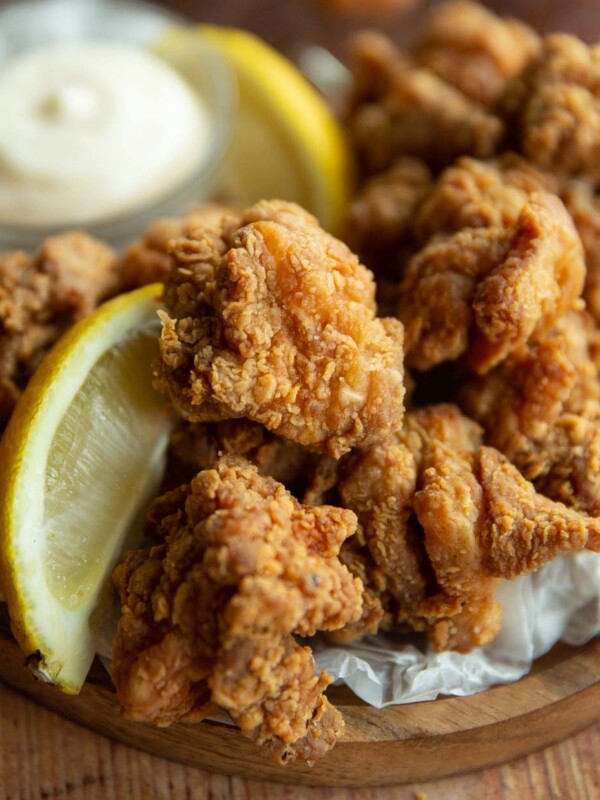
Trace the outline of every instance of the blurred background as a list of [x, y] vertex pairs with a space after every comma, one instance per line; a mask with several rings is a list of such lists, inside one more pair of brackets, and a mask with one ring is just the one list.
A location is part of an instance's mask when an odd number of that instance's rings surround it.
[[[435, 0], [158, 0], [145, 6], [133, 0], [0, 0], [0, 66], [10, 65], [12, 57], [50, 43], [114, 40], [153, 49], [173, 21], [195, 21], [244, 29], [258, 35], [294, 62], [325, 94], [335, 112], [343, 108], [349, 87], [349, 75], [326, 51], [347, 62], [347, 43], [354, 32], [367, 28], [382, 30], [400, 45], [416, 38], [428, 12], [440, 2]], [[271, 151], [269, 170], [252, 170], [263, 162], [256, 154], [267, 151], [264, 128], [253, 140], [247, 129], [236, 138], [233, 128], [245, 118], [237, 105], [237, 84], [230, 70], [236, 51], [225, 57], [205, 52], [201, 60], [195, 42], [166, 47], [161, 56], [194, 86], [212, 114], [205, 155], [186, 173], [186, 181], [174, 182], [155, 196], [145, 190], [146, 204], [125, 204], [120, 187], [114, 187], [122, 204], [94, 215], [74, 199], [69, 205], [69, 215], [59, 219], [62, 228], [76, 222], [89, 224], [87, 230], [119, 247], [132, 240], [154, 218], [178, 215], [192, 203], [210, 196], [251, 203], [257, 198], [239, 186], [260, 188], [263, 196], [284, 196], [283, 188], [294, 186], [294, 175], [283, 178], [287, 163], [274, 164]], [[489, 0], [482, 4], [503, 15], [519, 17], [539, 32], [567, 31], [591, 42], [600, 31], [600, 0]], [[38, 111], [27, 116], [23, 92], [12, 92], [13, 106], [1, 106], [5, 132], [15, 174], [21, 176], [21, 161], [27, 164], [24, 195], [49, 186], [45, 171], [32, 162], [48, 148], [51, 136], [60, 128], [46, 118], [37, 144], [23, 135]], [[86, 204], [95, 193], [84, 189], [107, 174], [124, 175], [131, 171], [132, 153], [143, 161], [140, 149], [132, 144], [120, 165], [92, 174], [98, 151], [94, 142], [90, 117], [86, 128], [90, 140], [80, 137], [90, 153], [78, 163], [71, 147], [56, 143], [57, 164], [63, 164], [55, 181], [70, 186], [76, 182], [68, 176], [78, 167]], [[55, 197], [43, 207], [46, 219], [16, 218], [18, 210], [12, 173], [4, 181], [6, 187], [12, 180], [10, 199], [12, 217], [4, 215], [0, 229], [0, 244], [5, 250], [19, 245], [32, 248], [55, 228], [43, 228]], [[62, 114], [92, 114], [78, 105], [93, 102], [80, 96], [81, 71], [78, 67], [52, 101]], [[279, 67], [272, 64], [266, 71], [265, 81], [271, 83], [278, 108], [288, 99], [287, 117], [298, 107], [297, 99], [291, 100]], [[121, 95], [132, 70], [123, 70], [105, 79], [107, 95]], [[163, 132], [165, 127], [158, 100], [144, 103], [150, 129]], [[44, 66], [27, 88], [32, 97], [54, 72]], [[290, 189], [288, 198], [300, 202], [318, 215], [323, 211], [301, 192]], [[74, 135], [86, 126], [71, 119], [64, 127], [66, 136]], [[116, 135], [113, 150], [128, 150], [123, 136]], [[147, 166], [156, 160], [147, 155], [140, 176], [149, 182]], [[128, 125], [132, 132], [143, 116], [133, 113]], [[98, 121], [112, 120], [109, 114], [102, 115], [96, 90]], [[206, 35], [180, 25], [194, 40]], [[5, 174], [10, 172], [5, 151], [0, 147]], [[146, 146], [151, 140], [142, 129], [138, 139]], [[267, 127], [272, 127], [278, 109], [271, 109]], [[124, 99], [120, 108], [132, 111], [132, 102]], [[147, 102], [151, 92], [141, 91], [136, 95]], [[173, 125], [171, 130], [175, 136], [186, 125]], [[305, 173], [296, 175], [298, 186], [304, 182]], [[308, 128], [304, 121], [316, 114], [305, 115], [299, 128]], [[173, 152], [188, 152], [180, 142]], [[304, 131], [297, 129], [296, 138], [305, 139]], [[274, 182], [265, 184], [267, 174], [274, 176]], [[241, 154], [232, 159], [237, 144]], [[75, 101], [69, 87], [75, 86]], [[22, 105], [24, 117], [17, 113]]]
[[[340, 54], [345, 36], [358, 27], [367, 26], [384, 29], [400, 41], [410, 36], [428, 9], [437, 4], [431, 0], [299, 0], [164, 0], [161, 5], [199, 20], [221, 24], [234, 24], [256, 33], [288, 54], [293, 54], [299, 43], [308, 42], [321, 44]], [[567, 30], [588, 41], [597, 38], [600, 31], [600, 2], [596, 0], [491, 0], [482, 3], [500, 13], [519, 17], [543, 32]]]

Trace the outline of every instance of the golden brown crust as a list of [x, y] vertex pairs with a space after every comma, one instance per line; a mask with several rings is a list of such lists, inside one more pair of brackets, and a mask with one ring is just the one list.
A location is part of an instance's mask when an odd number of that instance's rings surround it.
[[466, 228], [453, 235], [433, 238], [408, 264], [401, 291], [398, 313], [405, 326], [407, 364], [422, 371], [442, 362], [464, 356], [472, 369], [483, 374], [528, 341], [530, 337], [550, 329], [556, 320], [578, 304], [577, 299], [583, 287], [585, 268], [581, 241], [570, 217], [558, 197], [545, 193], [530, 194], [521, 211], [515, 225], [507, 228]]
[[399, 157], [407, 155], [422, 158], [436, 168], [443, 167], [460, 155], [469, 154], [483, 159], [495, 153], [503, 134], [502, 121], [426, 68], [415, 64], [410, 57], [402, 53], [382, 34], [363, 32], [355, 37], [353, 48], [354, 91], [346, 117], [346, 124], [364, 175], [371, 175], [389, 168]]
[[[473, 450], [480, 443], [481, 433], [478, 426], [460, 414], [457, 408], [449, 405], [438, 405], [407, 413], [402, 431], [384, 442], [363, 452], [354, 454], [343, 466], [339, 489], [343, 504], [357, 513], [362, 532], [342, 548], [342, 560], [362, 579], [369, 596], [365, 602], [362, 621], [352, 627], [336, 633], [334, 637], [337, 641], [350, 641], [363, 635], [365, 629], [372, 632], [375, 622], [385, 629], [408, 626], [419, 631], [427, 625], [418, 609], [436, 585], [429, 566], [421, 532], [413, 512], [414, 496], [419, 485], [425, 449], [430, 441], [442, 440], [460, 452]], [[378, 608], [373, 598], [379, 601]]]
[[456, 0], [444, 3], [431, 10], [427, 18], [426, 25], [413, 50], [414, 55], [419, 62], [473, 101], [485, 107], [492, 107], [504, 90], [507, 81], [518, 74], [538, 51], [540, 46], [539, 38], [530, 27], [515, 19], [499, 17], [481, 5], [467, 0]]
[[600, 323], [600, 202], [593, 185], [589, 180], [568, 180], [561, 188], [561, 197], [574, 222], [582, 241], [585, 253], [586, 265], [586, 281], [583, 295], [586, 303], [586, 307], [593, 316], [597, 323]]
[[519, 149], [537, 166], [563, 176], [587, 175], [597, 180], [600, 176], [600, 47], [587, 45], [575, 37], [564, 34], [554, 34], [544, 38], [540, 56], [507, 89], [501, 104], [511, 127], [516, 130]]
[[533, 167], [522, 158], [512, 153], [506, 153], [496, 159], [487, 162], [463, 156], [440, 174], [418, 209], [414, 222], [414, 235], [419, 242], [425, 243], [435, 235], [456, 233], [466, 228], [505, 228], [515, 225], [528, 197], [533, 193], [540, 192], [558, 193], [557, 183], [552, 178]]
[[498, 632], [503, 613], [494, 596], [497, 581], [534, 571], [562, 552], [600, 548], [600, 522], [540, 495], [497, 450], [480, 446], [481, 429], [452, 406], [440, 405], [409, 412], [403, 430], [387, 441], [351, 458], [343, 471], [339, 489], [345, 505], [357, 512], [362, 529], [361, 538], [351, 541], [342, 549], [342, 558], [362, 579], [369, 596], [363, 608], [363, 621], [333, 635], [340, 641], [349, 641], [378, 625], [384, 629], [426, 630], [433, 648], [465, 651], [488, 643]]
[[406, 157], [400, 159], [390, 168], [367, 181], [354, 199], [350, 207], [345, 228], [345, 241], [375, 272], [380, 290], [381, 278], [397, 279], [401, 276], [404, 258], [410, 254], [415, 213], [427, 195], [432, 183], [431, 172], [425, 163], [419, 159]]
[[[190, 473], [190, 478], [201, 470], [213, 468], [222, 455], [242, 456], [256, 466], [260, 474], [272, 477], [300, 496], [313, 480], [313, 473], [317, 473], [319, 461], [324, 457], [306, 450], [296, 443], [279, 438], [257, 423], [242, 419], [210, 423], [181, 423], [171, 436], [170, 451], [180, 465]], [[320, 505], [324, 503], [305, 500], [310, 505]]]
[[516, 352], [500, 366], [485, 376], [469, 381], [459, 392], [459, 402], [465, 410], [485, 428], [487, 443], [503, 452], [536, 487], [540, 492], [594, 516], [600, 515], [600, 384], [589, 341], [594, 332], [593, 323], [585, 314], [574, 313], [562, 319], [551, 333]]
[[184, 217], [159, 219], [151, 223], [142, 238], [129, 246], [120, 260], [118, 268], [119, 274], [119, 291], [124, 292], [155, 282], [163, 282], [168, 278], [172, 265], [169, 251], [173, 241], [198, 227], [219, 221], [223, 215], [228, 213], [229, 208], [216, 204], [206, 204], [195, 209]]
[[70, 314], [74, 320], [78, 320], [89, 314], [95, 309], [99, 302], [113, 292], [116, 280], [115, 252], [108, 245], [80, 231], [74, 231], [47, 238], [41, 245], [36, 261], [36, 269], [47, 275], [51, 283], [51, 299], [49, 305], [55, 314], [63, 313]]
[[12, 252], [0, 256], [0, 430], [7, 421], [22, 390], [49, 348], [69, 326], [91, 312], [99, 302], [114, 291], [116, 258], [114, 252], [105, 244], [81, 232], [72, 232], [48, 238], [43, 243], [37, 255], [33, 258], [22, 252]]
[[177, 240], [173, 252], [175, 266], [166, 286], [160, 361], [156, 366], [157, 387], [168, 394], [176, 409], [189, 421], [212, 421], [243, 416], [261, 423], [274, 433], [311, 448], [338, 457], [355, 445], [366, 446], [400, 427], [403, 412], [402, 325], [395, 319], [376, 319], [373, 276], [344, 245], [323, 231], [314, 218], [294, 204], [274, 201], [260, 203], [243, 213], [223, 218], [219, 225], [196, 230], [192, 236]]
[[228, 711], [243, 733], [281, 762], [298, 757], [309, 760], [324, 754], [343, 732], [343, 719], [322, 695], [331, 678], [325, 673], [317, 674], [310, 649], [299, 645], [291, 634], [307, 636], [354, 622], [361, 614], [361, 585], [337, 559], [341, 543], [353, 533], [357, 522], [351, 511], [329, 507], [310, 508], [299, 504], [277, 481], [259, 475], [257, 469], [244, 459], [230, 456], [220, 459], [213, 469], [203, 471], [190, 483], [157, 500], [151, 513], [156, 544], [150, 552], [130, 552], [115, 571], [114, 581], [121, 594], [122, 614], [114, 644], [113, 676], [124, 715], [166, 726], [178, 720], [197, 721], [203, 718], [214, 704]]

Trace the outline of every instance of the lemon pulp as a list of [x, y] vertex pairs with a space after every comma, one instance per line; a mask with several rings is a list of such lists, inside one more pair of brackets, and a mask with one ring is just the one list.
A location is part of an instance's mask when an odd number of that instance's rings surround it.
[[112, 613], [114, 598], [109, 575], [124, 548], [134, 546], [147, 505], [157, 493], [164, 470], [165, 455], [172, 424], [165, 401], [151, 386], [151, 364], [158, 351], [159, 324], [155, 299], [162, 287], [155, 285], [114, 299], [68, 332], [45, 359], [20, 400], [0, 444], [0, 578], [8, 603], [13, 631], [38, 675], [71, 694], [80, 690], [93, 659], [103, 618]]
[[[136, 513], [148, 470], [161, 471], [164, 440], [155, 441], [156, 428], [164, 423], [164, 403], [151, 389], [151, 362], [158, 354], [156, 323], [135, 332], [101, 357], [72, 402], [69, 412], [60, 423], [51, 446], [46, 470], [43, 537], [46, 541], [45, 565], [46, 581], [52, 593], [65, 609], [74, 610], [89, 602], [98, 582], [99, 573], [112, 563], [122, 546], [122, 539]], [[78, 531], [76, 549], [71, 540], [70, 531]], [[79, 486], [93, 487], [89, 493], [80, 493]], [[102, 492], [92, 491], [96, 486], [102, 486]], [[76, 502], [66, 503], [65, 498], [73, 498]], [[110, 385], [110, 395], [102, 389]], [[115, 520], [115, 508], [121, 511]], [[132, 406], [138, 411], [131, 414]]]

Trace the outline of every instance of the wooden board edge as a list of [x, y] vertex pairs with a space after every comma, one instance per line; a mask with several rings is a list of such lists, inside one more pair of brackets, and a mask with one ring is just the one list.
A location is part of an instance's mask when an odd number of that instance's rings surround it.
[[[535, 674], [523, 678], [518, 684], [502, 686], [469, 698], [453, 698], [380, 710], [354, 704], [342, 706], [352, 733], [313, 768], [294, 763], [284, 768], [264, 761], [253, 745], [230, 726], [206, 722], [196, 726], [176, 725], [166, 730], [121, 719], [114, 693], [100, 671], [78, 697], [70, 697], [36, 681], [23, 666], [23, 657], [14, 641], [6, 636], [0, 638], [0, 679], [48, 709], [122, 743], [189, 766], [250, 779], [311, 786], [378, 786], [428, 781], [496, 765], [533, 752], [585, 728], [600, 718], [600, 682], [591, 666], [600, 662], [600, 639], [578, 650], [564, 652], [561, 658], [549, 657], [549, 666], [540, 665]], [[461, 717], [452, 731], [440, 725], [445, 715], [451, 715], [459, 708]], [[515, 693], [527, 698], [528, 688], [535, 694], [530, 703], [510, 702]]]

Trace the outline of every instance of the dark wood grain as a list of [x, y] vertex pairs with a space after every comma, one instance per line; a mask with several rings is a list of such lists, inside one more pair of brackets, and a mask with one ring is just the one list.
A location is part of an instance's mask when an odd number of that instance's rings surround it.
[[72, 723], [46, 710], [0, 684], [0, 797], [4, 800], [46, 800], [57, 798], [72, 800], [264, 800], [415, 800], [420, 796], [433, 800], [596, 800], [600, 795], [600, 761], [597, 756], [600, 745], [600, 723], [555, 746], [511, 764], [436, 782], [424, 779], [407, 786], [376, 789], [321, 789], [285, 786], [220, 775], [198, 770], [121, 745]]
[[230, 725], [206, 722], [196, 726], [176, 725], [164, 730], [123, 720], [109, 677], [101, 665], [96, 665], [79, 697], [69, 697], [35, 680], [23, 665], [23, 656], [9, 633], [6, 615], [0, 614], [0, 678], [46, 707], [121, 742], [187, 764], [242, 777], [313, 786], [358, 786], [398, 784], [446, 776], [504, 762], [563, 738], [600, 718], [600, 682], [597, 665], [600, 661], [600, 639], [580, 648], [558, 647], [537, 662], [532, 672], [520, 681], [466, 698], [443, 698], [436, 701], [378, 709], [363, 704], [344, 688], [330, 695], [347, 720], [344, 738], [328, 756], [311, 768], [295, 763], [283, 769], [263, 759], [252, 744]]

